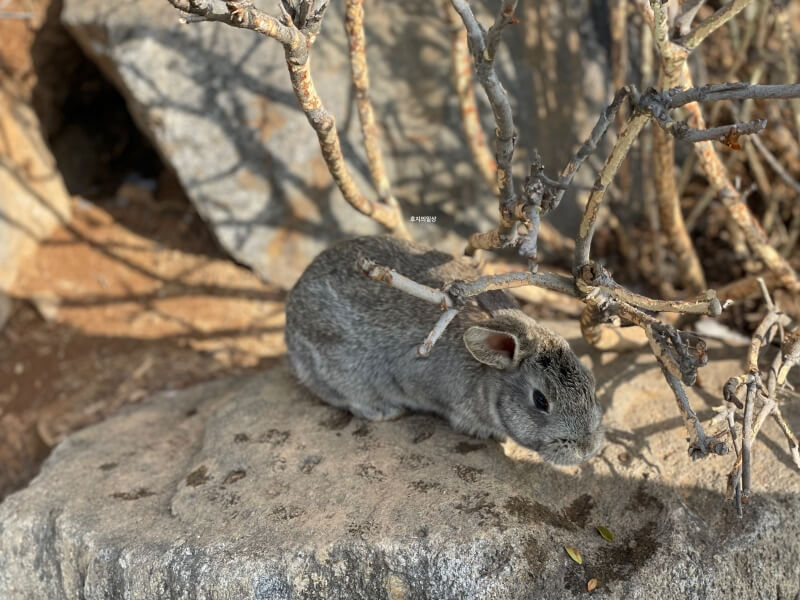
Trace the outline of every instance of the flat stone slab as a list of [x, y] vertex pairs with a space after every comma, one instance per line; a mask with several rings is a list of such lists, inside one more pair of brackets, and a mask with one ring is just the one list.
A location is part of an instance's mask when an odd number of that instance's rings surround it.
[[[684, 430], [665, 382], [647, 353], [591, 355], [581, 342], [572, 344], [594, 366], [610, 440], [598, 458], [578, 467], [554, 468], [516, 449], [485, 441], [456, 434], [442, 421], [422, 414], [387, 422], [367, 422], [319, 402], [295, 384], [285, 366], [255, 377], [228, 379], [158, 396], [111, 419], [76, 433], [57, 447], [31, 485], [0, 504], [0, 599], [118, 598], [391, 599], [438, 598], [681, 598], [732, 597], [793, 599], [799, 590], [800, 476], [794, 472], [778, 428], [769, 421], [755, 446], [754, 495], [741, 520], [724, 497], [725, 475], [734, 457], [689, 461]], [[692, 398], [705, 421], [725, 379], [739, 370], [744, 349], [711, 347], [711, 365], [703, 371], [703, 390]], [[800, 422], [797, 403], [785, 406], [785, 414], [796, 429]], [[582, 566], [570, 560], [563, 546], [575, 546], [583, 556]], [[578, 337], [576, 324], [556, 325], [572, 341]], [[596, 526], [607, 526], [616, 536], [611, 543], [598, 534]], [[599, 587], [589, 595], [586, 582], [595, 577]]]

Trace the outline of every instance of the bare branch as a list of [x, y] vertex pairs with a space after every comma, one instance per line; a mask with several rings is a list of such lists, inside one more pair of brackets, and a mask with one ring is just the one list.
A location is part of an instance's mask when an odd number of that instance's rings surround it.
[[691, 25], [698, 11], [706, 1], [704, 0], [686, 0], [681, 3], [681, 14], [676, 17], [674, 24], [680, 34], [685, 35], [690, 32]]
[[[542, 197], [541, 206], [544, 214], [557, 208], [566, 192], [570, 187], [574, 177], [587, 158], [595, 152], [599, 143], [614, 120], [614, 118], [623, 102], [634, 90], [630, 87], [623, 87], [618, 90], [609, 106], [603, 111], [587, 139], [561, 172], [557, 181], [546, 178], [542, 172], [536, 174], [546, 186], [553, 190], [542, 190]], [[533, 178], [537, 166], [535, 161], [531, 168]], [[526, 199], [530, 199], [530, 194], [526, 191]]]
[[723, 100], [761, 99], [787, 99], [800, 97], [800, 83], [790, 84], [766, 85], [767, 84], [752, 85], [745, 82], [714, 84], [683, 90], [671, 90], [667, 92], [669, 99], [667, 107], [671, 109], [680, 107], [693, 102], [713, 102]]
[[367, 64], [363, 21], [364, 17], [363, 0], [346, 0], [345, 26], [349, 41], [351, 72], [364, 144], [370, 169], [371, 178], [381, 201], [394, 208], [398, 218], [395, 231], [403, 237], [409, 238], [399, 206], [391, 190], [389, 180], [387, 176], [380, 147], [380, 135], [369, 94], [369, 77]]
[[511, 166], [516, 139], [510, 102], [506, 93], [497, 76], [494, 66], [494, 55], [503, 28], [511, 21], [516, 2], [503, 1], [495, 23], [486, 35], [465, 0], [451, 0], [453, 6], [461, 18], [468, 33], [468, 40], [478, 78], [486, 93], [493, 112], [496, 125], [496, 150], [495, 159], [497, 167], [496, 177], [500, 204], [500, 223], [497, 229], [491, 232], [475, 234], [470, 238], [469, 254], [476, 249], [489, 249], [511, 246], [516, 240], [516, 223], [514, 212], [517, 202], [513, 181]]
[[498, 46], [502, 36], [503, 29], [509, 24], [513, 22], [515, 8], [516, 10], [517, 0], [502, 0], [500, 9], [493, 24], [486, 35], [486, 51], [488, 60], [494, 60]]
[[693, 129], [684, 123], [675, 123], [674, 127], [669, 127], [668, 131], [673, 134], [676, 138], [687, 142], [694, 143], [702, 141], [719, 141], [724, 143], [729, 146], [735, 143], [741, 135], [752, 135], [760, 132], [766, 127], [767, 121], [763, 119], [728, 125], [715, 127], [702, 130]]
[[776, 406], [772, 413], [785, 435], [789, 444], [789, 448], [795, 465], [800, 470], [800, 445], [797, 438], [791, 430], [791, 429], [784, 419], [778, 406]]
[[483, 276], [475, 280], [467, 282], [455, 282], [449, 287], [449, 292], [466, 297], [474, 296], [486, 291], [511, 288], [532, 285], [544, 288], [578, 298], [578, 293], [575, 288], [573, 279], [552, 273], [534, 273], [527, 271]]
[[592, 292], [592, 288], [602, 289], [618, 300], [643, 309], [661, 312], [677, 312], [687, 314], [703, 314], [711, 316], [719, 316], [723, 308], [713, 290], [708, 290], [698, 298], [687, 300], [662, 300], [652, 299], [633, 292], [616, 283], [602, 266], [596, 263], [591, 263], [583, 267], [577, 276], [581, 290], [588, 294]]
[[371, 279], [388, 284], [412, 296], [440, 306], [445, 310], [454, 309], [454, 304], [449, 295], [443, 292], [418, 283], [385, 266], [378, 265], [374, 262], [366, 258], [360, 258], [357, 264], [358, 268]]
[[663, 362], [659, 359], [663, 374], [678, 401], [677, 405], [683, 417], [691, 440], [688, 451], [692, 459], [702, 458], [710, 454], [723, 455], [728, 453], [727, 444], [713, 437], [707, 436], [698, 417], [692, 408], [681, 382], [668, 370]]
[[576, 245], [573, 263], [573, 270], [577, 272], [581, 267], [589, 262], [591, 242], [596, 226], [596, 222], [601, 204], [606, 190], [634, 142], [649, 119], [649, 115], [643, 114], [634, 114], [628, 121], [596, 179], [595, 188], [589, 196], [576, 240]]
[[252, 6], [252, 1], [226, 2], [219, 0], [166, 0], [181, 11], [202, 17], [208, 20], [219, 21], [234, 27], [253, 30], [275, 39], [284, 45], [299, 49], [303, 43], [303, 34], [296, 27], [283, 24], [276, 18], [263, 11]]
[[6, 11], [0, 11], [0, 19], [5, 20], [26, 20], [33, 19], [36, 15], [32, 12]]
[[279, 41], [284, 47], [287, 66], [295, 95], [309, 122], [317, 135], [324, 160], [328, 169], [346, 201], [358, 211], [369, 216], [392, 231], [406, 226], [395, 207], [371, 201], [361, 194], [344, 160], [334, 118], [327, 110], [317, 92], [311, 75], [309, 63], [309, 51], [320, 30], [323, 17], [328, 4], [327, 0], [316, 3], [312, 0], [304, 0], [296, 6], [280, 4], [282, 15], [280, 20], [253, 6], [252, 0], [167, 0], [176, 8], [200, 17], [225, 23], [234, 27], [256, 31]]
[[742, 458], [742, 502], [746, 503], [750, 494], [751, 474], [751, 454], [753, 438], [753, 430], [752, 428], [754, 407], [758, 386], [753, 375], [748, 382], [746, 387], [747, 389], [744, 412], [743, 435], [741, 454]]
[[443, 10], [446, 18], [451, 28], [451, 40], [452, 74], [456, 92], [459, 102], [461, 121], [468, 148], [475, 164], [490, 188], [496, 191], [496, 176], [497, 166], [488, 148], [479, 116], [472, 73], [473, 68], [467, 40], [467, 33], [459, 17], [449, 0], [443, 0]]
[[446, 328], [459, 312], [459, 309], [449, 309], [444, 311], [432, 330], [417, 351], [418, 356], [423, 357], [423, 358], [429, 356], [434, 345]]
[[675, 43], [679, 44], [691, 51], [697, 47], [700, 43], [720, 27], [741, 12], [752, 0], [733, 0], [718, 10], [710, 17], [697, 25], [697, 27], [686, 35], [676, 40]]
[[772, 168], [784, 181], [790, 187], [800, 196], [800, 184], [787, 172], [776, 158], [763, 143], [758, 137], [754, 137], [751, 141], [767, 162]]

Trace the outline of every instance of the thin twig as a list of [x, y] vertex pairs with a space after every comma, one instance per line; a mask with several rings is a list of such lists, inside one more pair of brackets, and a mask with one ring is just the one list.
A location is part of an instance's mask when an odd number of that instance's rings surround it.
[[[762, 84], [754, 85], [744, 82], [714, 84], [681, 90], [677, 89], [668, 91], [669, 99], [667, 103], [667, 108], [674, 109], [695, 102], [703, 103], [724, 100], [765, 99], [787, 99], [800, 97], [800, 83], [792, 84], [778, 84], [772, 85]], [[686, 83], [692, 83], [688, 79]]]
[[797, 195], [800, 196], [800, 185], [783, 167], [777, 159], [762, 142], [760, 138], [756, 136], [751, 139], [752, 142], [755, 147], [761, 154], [766, 161], [788, 186], [792, 188]]
[[32, 12], [0, 11], [0, 19], [5, 20], [26, 20], [33, 19], [36, 15]]
[[367, 258], [360, 258], [357, 264], [358, 268], [366, 275], [376, 281], [382, 282], [419, 299], [441, 306], [443, 310], [454, 309], [454, 303], [448, 294], [416, 282], [388, 267], [380, 265]]
[[469, 50], [466, 31], [457, 13], [449, 0], [443, 0], [443, 11], [451, 30], [451, 41], [452, 75], [456, 92], [458, 98], [462, 125], [466, 142], [474, 163], [483, 177], [490, 189], [496, 190], [497, 181], [496, 176], [497, 166], [488, 148], [479, 115], [472, 72], [472, 58]]
[[697, 27], [686, 35], [674, 41], [678, 44], [690, 50], [694, 49], [705, 39], [720, 27], [741, 12], [752, 0], [733, 0], [718, 10], [706, 20], [697, 25]]
[[383, 203], [393, 207], [398, 216], [395, 232], [405, 238], [409, 237], [398, 203], [392, 192], [386, 172], [380, 147], [380, 135], [369, 94], [369, 77], [366, 56], [366, 43], [363, 24], [364, 16], [363, 0], [347, 0], [345, 14], [345, 27], [349, 42], [351, 73], [364, 144], [369, 166], [371, 178], [380, 198]]
[[278, 19], [253, 6], [252, 0], [231, 0], [224, 2], [217, 0], [167, 0], [175, 7], [185, 12], [211, 20], [219, 21], [234, 27], [253, 30], [276, 40], [283, 45], [292, 86], [299, 104], [317, 135], [322, 153], [328, 169], [346, 201], [358, 211], [370, 217], [392, 231], [404, 226], [403, 221], [395, 207], [371, 201], [361, 194], [344, 160], [334, 118], [326, 109], [316, 90], [310, 71], [309, 52], [319, 32], [328, 1], [303, 0], [293, 10], [294, 14], [290, 14], [284, 4], [279, 4], [283, 15]]
[[500, 208], [500, 223], [497, 229], [491, 232], [474, 234], [470, 239], [468, 254], [472, 254], [477, 249], [488, 249], [508, 247], [516, 241], [516, 221], [514, 213], [517, 202], [512, 175], [511, 166], [516, 140], [512, 111], [507, 94], [500, 82], [494, 67], [495, 53], [503, 30], [512, 20], [516, 1], [503, 0], [495, 22], [486, 34], [474, 16], [466, 0], [451, 0], [453, 6], [461, 18], [467, 31], [469, 47], [471, 51], [478, 79], [485, 90], [495, 118], [496, 155], [495, 160], [497, 166], [496, 177]]
[[544, 182], [557, 189], [555, 193], [551, 195], [552, 199], [549, 203], [544, 201], [542, 207], [545, 212], [553, 211], [559, 204], [572, 182], [574, 177], [587, 158], [596, 151], [599, 143], [612, 123], [623, 102], [632, 93], [632, 88], [622, 87], [616, 92], [612, 101], [599, 117], [589, 136], [561, 172], [557, 182]]
[[590, 195], [579, 227], [573, 263], [573, 269], [576, 273], [582, 266], [588, 263], [592, 238], [596, 227], [597, 218], [606, 190], [634, 142], [650, 117], [645, 114], [634, 114], [628, 121], [619, 136], [610, 154], [596, 179], [595, 188]]
[[417, 351], [418, 356], [423, 357], [423, 358], [429, 356], [434, 345], [451, 321], [458, 315], [459, 311], [458, 309], [449, 309], [444, 311], [432, 330], [431, 331]]
[[797, 438], [791, 430], [791, 429], [784, 419], [779, 407], [777, 405], [772, 412], [773, 416], [783, 431], [789, 444], [789, 448], [795, 465], [800, 470], [800, 445]]

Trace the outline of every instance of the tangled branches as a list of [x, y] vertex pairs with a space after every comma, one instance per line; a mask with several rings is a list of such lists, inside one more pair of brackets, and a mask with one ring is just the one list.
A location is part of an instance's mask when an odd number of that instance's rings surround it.
[[[694, 459], [729, 453], [729, 443], [721, 436], [707, 435], [684, 390], [696, 382], [698, 368], [707, 363], [706, 343], [696, 334], [678, 329], [650, 315], [649, 311], [718, 316], [725, 307], [709, 289], [692, 299], [682, 301], [649, 299], [620, 286], [590, 255], [591, 244], [606, 193], [634, 142], [651, 120], [670, 139], [678, 139], [703, 146], [700, 155], [712, 183], [747, 236], [754, 251], [789, 290], [798, 290], [798, 278], [785, 261], [774, 256], [765, 240], [753, 233], [757, 227], [723, 169], [710, 145], [712, 140], [734, 147], [739, 137], [761, 133], [768, 123], [762, 119], [706, 129], [697, 103], [762, 98], [800, 98], [800, 85], [756, 85], [732, 83], [686, 88], [679, 85], [641, 93], [631, 84], [620, 89], [596, 123], [589, 137], [556, 178], [548, 177], [537, 152], [520, 194], [516, 193], [510, 168], [517, 139], [507, 94], [498, 80], [494, 65], [496, 49], [505, 27], [512, 22], [516, 2], [502, 0], [493, 25], [488, 31], [480, 25], [465, 0], [451, 0], [467, 32], [477, 78], [485, 90], [495, 118], [497, 181], [499, 224], [495, 230], [471, 236], [466, 253], [472, 255], [476, 250], [515, 247], [528, 263], [528, 271], [487, 276], [474, 281], [453, 283], [444, 290], [427, 289], [421, 296], [442, 306], [443, 314], [418, 351], [424, 357], [463, 304], [465, 298], [490, 290], [534, 285], [574, 296], [586, 305], [581, 328], [588, 342], [597, 341], [602, 323], [627, 323], [641, 327], [675, 397], [689, 436], [688, 454]], [[796, 333], [787, 335], [793, 346], [785, 346], [766, 385], [762, 384], [751, 352], [751, 368], [746, 375], [729, 381], [725, 394], [730, 440], [738, 457], [730, 479], [740, 509], [750, 491], [750, 446], [763, 421], [770, 413], [780, 422], [790, 442], [791, 452], [797, 457], [797, 442], [782, 419], [775, 398], [775, 389], [785, 383], [786, 373], [798, 360], [800, 348]], [[629, 103], [628, 115], [589, 195], [575, 239], [572, 278], [538, 271], [537, 242], [542, 218], [558, 206], [583, 163], [594, 152], [625, 102]], [[663, 81], [686, 82], [674, 75], [683, 73], [688, 51], [741, 10], [745, 3], [737, 0], [691, 30], [693, 15], [680, 15], [682, 37], [674, 42], [669, 36], [665, 11], [658, 0], [651, 0], [650, 21], [662, 59]], [[402, 288], [399, 274], [366, 260], [360, 267], [368, 276]], [[688, 239], [682, 219], [672, 224], [679, 256]], [[745, 410], [741, 445], [733, 424], [733, 407]], [[778, 312], [773, 308], [757, 334], [761, 340], [776, 322]], [[674, 118], [671, 111], [692, 104], [688, 123]], [[664, 210], [674, 212], [677, 199], [663, 193]], [[736, 399], [736, 391], [743, 386], [748, 390], [744, 404]], [[754, 422], [754, 406], [757, 396], [765, 400]], [[697, 261], [690, 256], [686, 263], [688, 269]], [[683, 45], [679, 53], [673, 44]]]

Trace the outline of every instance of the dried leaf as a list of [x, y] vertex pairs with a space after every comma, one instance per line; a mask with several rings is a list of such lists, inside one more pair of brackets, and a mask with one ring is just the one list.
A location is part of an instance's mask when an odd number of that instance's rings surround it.
[[730, 148], [734, 150], [741, 150], [741, 146], [738, 141], [740, 134], [739, 130], [735, 127], [732, 127], [725, 135], [720, 138], [720, 142]]
[[578, 564], [582, 564], [583, 560], [581, 555], [578, 549], [574, 547], [570, 546], [564, 546], [565, 550], [572, 559], [574, 561]]
[[603, 526], [597, 526], [596, 528], [599, 534], [606, 540], [610, 542], [614, 542], [614, 534], [607, 528]]
[[595, 578], [591, 578], [587, 583], [587, 591], [591, 592], [592, 591], [596, 588], [598, 584], [598, 580]]

